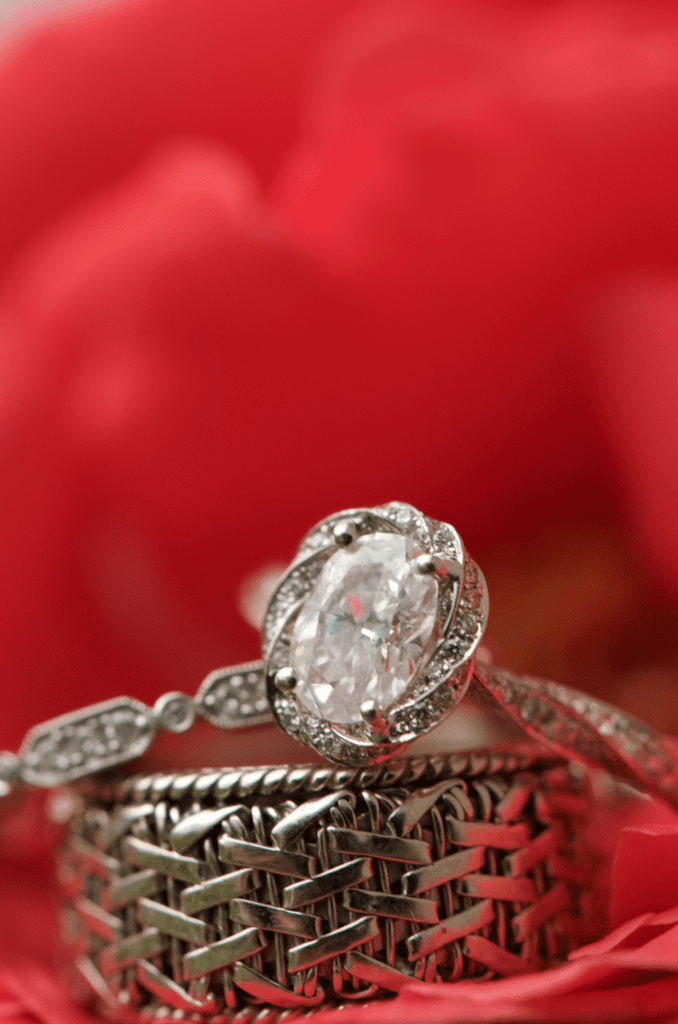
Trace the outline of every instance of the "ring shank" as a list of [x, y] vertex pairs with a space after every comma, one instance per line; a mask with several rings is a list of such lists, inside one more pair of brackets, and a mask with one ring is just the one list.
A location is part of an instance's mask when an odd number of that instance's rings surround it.
[[477, 661], [467, 694], [494, 713], [498, 709], [524, 732], [556, 753], [592, 768], [605, 770], [613, 776], [653, 796], [658, 796], [678, 810], [678, 744], [615, 707], [569, 687], [533, 677], [520, 677]]

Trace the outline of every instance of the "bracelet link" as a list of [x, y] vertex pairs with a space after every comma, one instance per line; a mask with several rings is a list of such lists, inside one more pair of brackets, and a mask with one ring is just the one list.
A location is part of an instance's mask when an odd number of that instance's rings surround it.
[[152, 711], [145, 704], [132, 698], [119, 697], [52, 719], [30, 730], [25, 739], [19, 754], [21, 780], [34, 786], [55, 787], [126, 762], [144, 753], [155, 735], [156, 725]]
[[263, 662], [256, 661], [216, 670], [209, 673], [198, 690], [195, 699], [198, 713], [216, 727], [224, 729], [239, 728], [269, 723], [274, 721], [266, 695], [266, 681]]
[[262, 662], [250, 662], [209, 673], [194, 698], [180, 692], [169, 692], [158, 698], [152, 709], [136, 699], [122, 696], [71, 712], [37, 725], [27, 733], [18, 755], [0, 751], [0, 798], [8, 795], [16, 784], [23, 783], [39, 787], [57, 787], [131, 761], [146, 752], [158, 729], [178, 733], [191, 729], [198, 714], [220, 729], [232, 729], [268, 723], [273, 720], [266, 698], [266, 684]]
[[169, 692], [159, 697], [153, 708], [153, 712], [157, 728], [176, 733], [186, 732], [193, 724], [196, 716], [196, 707], [194, 699], [181, 692]]

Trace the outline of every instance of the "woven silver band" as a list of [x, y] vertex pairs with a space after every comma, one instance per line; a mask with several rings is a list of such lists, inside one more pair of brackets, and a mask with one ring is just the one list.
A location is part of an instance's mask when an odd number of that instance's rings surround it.
[[587, 775], [535, 747], [525, 747], [398, 761], [368, 768], [302, 766], [219, 770], [132, 778], [113, 784], [85, 782], [72, 792], [72, 816], [61, 847], [59, 876], [64, 898], [64, 940], [70, 949], [72, 991], [100, 1011], [121, 1019], [198, 1017], [215, 1022], [274, 1021], [282, 1014], [392, 994], [414, 979], [437, 981], [505, 976], [545, 967], [600, 932], [595, 894], [589, 889], [594, 872], [581, 838], [591, 808]]

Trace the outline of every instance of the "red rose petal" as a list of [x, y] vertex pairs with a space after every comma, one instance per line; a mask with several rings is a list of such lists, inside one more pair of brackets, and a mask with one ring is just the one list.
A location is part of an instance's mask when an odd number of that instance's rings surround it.
[[25, 1024], [27, 1015], [31, 1021], [41, 1024], [95, 1024], [96, 1019], [75, 1006], [50, 972], [27, 961], [0, 971], [0, 1015], [6, 1020], [6, 1024], [14, 1024], [12, 1017]]
[[651, 1021], [672, 1022], [678, 1013], [678, 979], [672, 977], [629, 986], [612, 987], [599, 991], [579, 991], [555, 994], [548, 993], [539, 998], [512, 996], [499, 989], [501, 982], [489, 982], [485, 984], [430, 986], [430, 996], [419, 987], [408, 987], [392, 1002], [377, 1001], [357, 1007], [350, 1006], [316, 1015], [317, 1024], [338, 1024], [341, 1020], [349, 1024], [409, 1024], [413, 1021], [424, 1021], [428, 1024], [553, 1024], [629, 1024]]
[[621, 925], [596, 942], [587, 945], [572, 951], [569, 955], [570, 960], [600, 956], [616, 950], [635, 948], [651, 940], [658, 935], [664, 934], [671, 925], [678, 923], [678, 907], [671, 910], [656, 914], [652, 913], [643, 914]]
[[678, 907], [678, 830], [667, 827], [636, 829], [624, 829], [619, 841], [612, 868], [612, 885], [609, 922], [612, 929], [638, 915], [649, 911], [658, 912]]

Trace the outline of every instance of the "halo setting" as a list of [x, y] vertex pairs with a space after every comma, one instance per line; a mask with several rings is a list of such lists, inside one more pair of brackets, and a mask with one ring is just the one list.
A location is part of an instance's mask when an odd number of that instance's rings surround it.
[[394, 502], [371, 509], [356, 509], [334, 515], [320, 523], [304, 538], [296, 558], [271, 599], [262, 634], [267, 665], [268, 693], [273, 712], [285, 732], [332, 760], [350, 764], [376, 763], [403, 751], [405, 744], [434, 727], [447, 716], [466, 691], [473, 662], [472, 655], [482, 635], [487, 615], [485, 581], [451, 526], [426, 518], [411, 506]]

